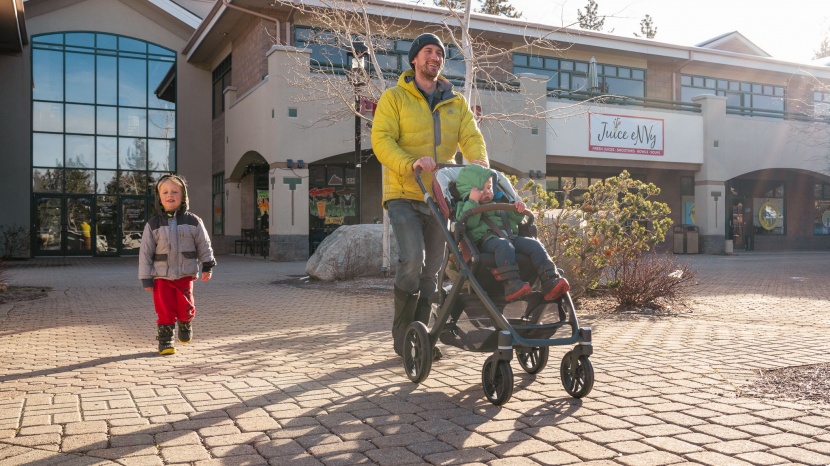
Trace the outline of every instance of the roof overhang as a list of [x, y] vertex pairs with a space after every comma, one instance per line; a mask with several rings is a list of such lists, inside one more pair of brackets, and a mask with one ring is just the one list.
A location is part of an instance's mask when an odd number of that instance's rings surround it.
[[[561, 43], [576, 50], [605, 50], [612, 55], [636, 57], [667, 63], [673, 63], [680, 68], [692, 62], [721, 66], [734, 66], [775, 73], [793, 73], [794, 68], [809, 72], [820, 78], [830, 79], [830, 70], [826, 67], [808, 63], [795, 63], [766, 56], [756, 56], [695, 46], [680, 45], [658, 42], [652, 39], [634, 38], [578, 29], [573, 29], [483, 14], [472, 14], [470, 28], [489, 36], [501, 36], [506, 40], [523, 37], [542, 38]], [[211, 54], [225, 42], [244, 13], [229, 8], [223, 4], [223, 0], [217, 0], [214, 7], [193, 35], [183, 51], [189, 61], [200, 62], [211, 58]], [[433, 25], [438, 29], [443, 24], [454, 25], [454, 21], [443, 8], [417, 4], [404, 3], [388, 0], [365, 0], [367, 14], [381, 16], [412, 24], [416, 29]], [[269, 0], [226, 0], [234, 5], [249, 9], [279, 9]], [[325, 0], [291, 0], [287, 2], [311, 6], [325, 6], [332, 3]], [[759, 53], [766, 53], [759, 49]]]
[[28, 44], [25, 22], [23, 0], [0, 0], [0, 54], [18, 54], [22, 52], [24, 46]]

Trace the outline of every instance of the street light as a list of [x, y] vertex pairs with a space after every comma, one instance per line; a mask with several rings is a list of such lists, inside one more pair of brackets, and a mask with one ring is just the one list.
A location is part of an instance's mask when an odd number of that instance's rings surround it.
[[367, 77], [365, 73], [365, 60], [368, 50], [367, 46], [362, 42], [352, 42], [352, 49], [347, 52], [350, 69], [347, 73], [347, 78], [354, 88], [355, 102], [355, 136], [354, 140], [355, 146], [354, 152], [355, 160], [355, 181], [357, 189], [357, 206], [356, 211], [358, 224], [362, 222], [361, 214], [362, 196], [361, 163], [362, 165], [361, 148], [361, 130], [362, 124], [360, 115], [361, 107], [361, 100], [360, 95], [367, 83]]

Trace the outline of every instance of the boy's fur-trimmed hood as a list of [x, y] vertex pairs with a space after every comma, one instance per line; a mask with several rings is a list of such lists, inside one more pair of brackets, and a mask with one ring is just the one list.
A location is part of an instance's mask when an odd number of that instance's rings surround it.
[[189, 208], [187, 192], [187, 184], [183, 178], [174, 174], [168, 174], [161, 177], [156, 183], [154, 187], [154, 205], [158, 214], [164, 216], [165, 214], [165, 210], [160, 200], [159, 189], [160, 184], [170, 179], [174, 179], [180, 183], [182, 187], [182, 202], [177, 212], [187, 212]]

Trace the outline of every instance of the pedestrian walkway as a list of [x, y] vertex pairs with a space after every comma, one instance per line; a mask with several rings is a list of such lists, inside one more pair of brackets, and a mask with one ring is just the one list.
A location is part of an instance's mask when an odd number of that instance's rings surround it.
[[167, 464], [234, 465], [469, 464], [506, 465], [830, 464], [830, 406], [825, 404], [742, 397], [739, 388], [755, 379], [758, 369], [830, 362], [830, 252], [764, 253], [751, 252], [725, 256], [679, 256], [699, 272], [691, 311], [668, 317], [627, 316], [582, 316], [581, 324], [593, 326], [595, 386], [584, 400], [570, 399], [560, 384], [558, 364], [567, 347], [552, 347], [549, 366], [536, 377], [523, 373], [514, 362], [515, 388], [512, 399], [503, 407], [494, 407], [482, 396], [481, 367], [487, 355], [444, 347], [446, 358], [435, 363], [428, 379], [418, 386], [409, 382], [391, 348], [391, 294], [285, 286], [285, 279], [303, 276], [305, 263], [278, 263], [237, 256], [221, 256], [212, 282], [195, 284], [197, 313], [193, 342], [173, 356], [157, 356], [151, 294], [139, 287], [136, 258], [51, 258], [14, 263], [7, 272], [10, 284], [52, 287], [47, 299], [0, 305], [0, 465], [158, 465]]

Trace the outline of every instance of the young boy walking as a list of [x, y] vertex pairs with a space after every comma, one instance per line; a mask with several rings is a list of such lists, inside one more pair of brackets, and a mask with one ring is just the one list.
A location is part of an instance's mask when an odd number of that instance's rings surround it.
[[[496, 267], [492, 272], [498, 281], [504, 281], [504, 293], [506, 302], [515, 301], [531, 293], [530, 285], [520, 279], [519, 269], [516, 260], [516, 252], [529, 256], [540, 277], [544, 298], [549, 301], [557, 299], [571, 289], [566, 279], [559, 277], [555, 265], [542, 244], [536, 239], [518, 235], [518, 226], [524, 218], [525, 204], [519, 199], [513, 204], [518, 211], [491, 211], [469, 217], [465, 223], [471, 239], [479, 246], [481, 251], [494, 254]], [[463, 199], [457, 206], [456, 217], [460, 219], [465, 212], [478, 206], [492, 203], [494, 199], [493, 184], [493, 170], [472, 163], [461, 169], [457, 177], [456, 186]]]
[[175, 175], [164, 175], [155, 186], [155, 204], [158, 214], [150, 219], [145, 226], [141, 242], [139, 258], [139, 277], [145, 290], [152, 291], [158, 329], [158, 350], [161, 355], [176, 354], [173, 344], [173, 333], [178, 320], [178, 339], [183, 345], [192, 341], [192, 320], [196, 313], [193, 296], [193, 282], [199, 275], [199, 264], [201, 264], [201, 281], [206, 282], [211, 279], [212, 269], [216, 264], [207, 231], [199, 217], [189, 211], [185, 179]]

